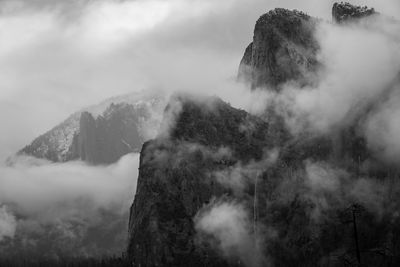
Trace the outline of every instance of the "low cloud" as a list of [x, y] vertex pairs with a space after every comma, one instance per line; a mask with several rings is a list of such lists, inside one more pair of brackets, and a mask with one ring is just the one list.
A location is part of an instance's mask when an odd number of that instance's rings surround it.
[[254, 232], [253, 224], [244, 205], [238, 203], [222, 202], [216, 202], [200, 210], [194, 219], [195, 223], [195, 228], [198, 233], [201, 240], [210, 244], [221, 252], [223, 256], [229, 260], [239, 260], [249, 267], [255, 267], [264, 266], [266, 260], [262, 254], [263, 244], [262, 235]]
[[360, 116], [363, 110], [387, 90], [393, 83], [399, 74], [400, 64], [399, 42], [388, 34], [380, 31], [371, 29], [374, 25], [380, 29], [386, 29], [384, 22], [372, 19], [363, 25], [356, 24], [348, 26], [336, 25], [328, 23], [322, 23], [319, 27], [316, 35], [321, 47], [318, 57], [324, 66], [319, 75], [319, 84], [317, 88], [305, 88], [301, 90], [289, 87], [286, 93], [287, 99], [294, 100], [296, 107], [300, 112], [300, 116], [308, 117], [308, 121], [313, 129], [323, 132], [329, 131], [333, 127], [341, 124], [352, 123], [356, 116]]
[[400, 154], [400, 142], [398, 137], [400, 136], [400, 88], [398, 84], [393, 93], [389, 95], [388, 99], [384, 100], [379, 104], [377, 109], [373, 111], [364, 124], [364, 129], [369, 148], [379, 155], [380, 155], [383, 160], [391, 164], [397, 164]]
[[0, 244], [0, 250], [10, 256], [15, 255], [54, 258], [66, 256], [70, 257], [87, 256], [103, 256], [122, 253], [125, 249], [128, 223], [128, 212], [134, 196], [136, 185], [138, 162], [138, 154], [128, 154], [112, 165], [101, 167], [89, 166], [80, 162], [73, 162], [58, 164], [27, 157], [17, 158], [12, 167], [0, 167], [0, 202], [8, 207], [2, 206], [0, 215], [1, 237], [9, 237]]
[[252, 161], [248, 164], [244, 164], [240, 161], [234, 165], [212, 173], [212, 174], [219, 183], [225, 187], [233, 190], [234, 194], [238, 196], [242, 195], [248, 185], [254, 185], [263, 173], [271, 166], [275, 164], [278, 158], [279, 154], [279, 149], [274, 149], [265, 152], [263, 158], [258, 161]]
[[[305, 172], [300, 172], [296, 175], [302, 178], [296, 191], [302, 198], [313, 203], [313, 207], [311, 217], [314, 221], [319, 222], [325, 220], [324, 216], [326, 212], [345, 209], [355, 204], [361, 205], [365, 209], [373, 214], [376, 218], [380, 218], [384, 215], [394, 216], [396, 209], [400, 203], [393, 199], [400, 190], [400, 183], [394, 180], [389, 179], [386, 181], [379, 180], [372, 177], [363, 176], [357, 177], [345, 170], [325, 162], [315, 162], [307, 161], [305, 164]], [[292, 181], [288, 180], [287, 182], [283, 182], [282, 186], [287, 186]]]
[[323, 64], [317, 74], [317, 86], [300, 88], [294, 83], [287, 84], [282, 92], [271, 96], [267, 105], [275, 105], [278, 112], [286, 118], [286, 123], [294, 135], [306, 132], [328, 135], [337, 130], [343, 129], [351, 126], [355, 128], [357, 135], [367, 139], [369, 148], [374, 152], [376, 157], [391, 163], [396, 161], [395, 156], [400, 154], [400, 144], [394, 137], [398, 132], [396, 126], [398, 121], [399, 93], [400, 61], [400, 41], [397, 35], [400, 29], [400, 23], [386, 17], [373, 17], [364, 19], [357, 23], [338, 25], [322, 21], [317, 28], [316, 37], [320, 45], [318, 59]]
[[7, 206], [1, 206], [0, 209], [0, 243], [4, 238], [8, 237], [9, 238], [13, 238], [16, 230], [16, 220], [13, 214], [12, 214], [8, 211]]

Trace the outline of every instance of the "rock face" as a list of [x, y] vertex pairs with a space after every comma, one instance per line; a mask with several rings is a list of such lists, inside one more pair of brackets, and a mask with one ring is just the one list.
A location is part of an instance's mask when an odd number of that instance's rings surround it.
[[340, 2], [342, 3], [334, 3], [332, 10], [332, 16], [334, 21], [338, 23], [340, 23], [352, 21], [369, 16], [376, 14], [374, 8], [369, 8], [365, 6], [364, 7], [351, 5], [352, 4]]
[[292, 11], [278, 8], [265, 14], [258, 19], [254, 31], [253, 42], [246, 48], [245, 53], [239, 67], [238, 79], [250, 82], [252, 88], [262, 87], [266, 86], [278, 90], [280, 85], [284, 83], [292, 80], [301, 84], [305, 84], [309, 83], [308, 75], [317, 69], [318, 63], [316, 57], [316, 53], [318, 49], [318, 45], [314, 37], [314, 31], [317, 20], [299, 11]]
[[71, 160], [82, 160], [92, 164], [106, 164], [115, 162], [122, 156], [131, 152], [138, 152], [144, 142], [152, 136], [146, 129], [158, 129], [159, 119], [155, 114], [162, 113], [164, 106], [164, 101], [162, 97], [151, 94], [136, 94], [126, 95], [109, 99], [99, 104], [75, 113], [68, 118], [63, 122], [44, 134], [35, 139], [31, 144], [23, 148], [19, 153], [50, 160], [56, 162], [63, 162]]
[[88, 112], [82, 112], [80, 120], [79, 133], [75, 133], [72, 144], [67, 156], [67, 160], [80, 159], [89, 163], [98, 164], [107, 164], [115, 162], [122, 156], [128, 153], [134, 152], [138, 152], [140, 147], [144, 142], [143, 138], [140, 134], [138, 127], [141, 116], [148, 117], [145, 110], [140, 110], [129, 104], [112, 104], [103, 114], [96, 119]]
[[[399, 263], [398, 244], [388, 240], [400, 230], [392, 215], [384, 212], [378, 217], [367, 203], [355, 205], [351, 193], [346, 193], [346, 188], [339, 189], [332, 196], [329, 187], [315, 193], [315, 189], [305, 177], [314, 171], [326, 179], [327, 166], [338, 166], [347, 172], [337, 175], [350, 184], [358, 184], [357, 176], [371, 175], [374, 170], [360, 170], [358, 161], [371, 162], [365, 146], [350, 131], [342, 136], [347, 142], [338, 152], [336, 146], [338, 142], [332, 135], [291, 137], [284, 128], [276, 124], [272, 125], [241, 110], [237, 110], [217, 99], [210, 99], [203, 103], [187, 97], [177, 97], [173, 102], [181, 107], [168, 136], [161, 136], [144, 144], [141, 154], [137, 191], [130, 215], [128, 255], [134, 266], [245, 266], [242, 260], [233, 256], [226, 258], [215, 246], [202, 242], [196, 229], [194, 219], [201, 211], [216, 199], [243, 203], [251, 211], [255, 202], [261, 203], [256, 216], [258, 225], [272, 227], [275, 234], [261, 251], [263, 256], [273, 262], [275, 266], [342, 266], [347, 261], [357, 264], [354, 244], [353, 219], [358, 224], [360, 236], [357, 240], [363, 252], [363, 260], [371, 262], [375, 266], [396, 266], [386, 264], [391, 260]], [[239, 165], [241, 171], [245, 169], [258, 176], [257, 195], [255, 195], [253, 180], [245, 180], [241, 193], [237, 193], [234, 187], [227, 186], [219, 180], [217, 173], [236, 171]], [[266, 168], [266, 153], [280, 146], [280, 153], [273, 165]], [[329, 207], [321, 211], [314, 197], [323, 199]], [[390, 243], [390, 253], [378, 256], [374, 252], [385, 248]], [[386, 173], [380, 173], [380, 177], [391, 177]], [[392, 175], [393, 180], [398, 178], [397, 174]], [[166, 118], [170, 118], [167, 107]]]
[[[210, 174], [214, 171], [234, 165], [238, 160], [262, 159], [264, 147], [272, 147], [277, 140], [266, 138], [264, 133], [268, 131], [268, 124], [259, 119], [244, 112], [233, 108], [217, 99], [209, 100], [212, 106], [205, 107], [201, 104], [185, 97], [178, 97], [173, 101], [182, 104], [182, 110], [176, 121], [176, 126], [172, 128], [169, 137], [162, 137], [145, 143], [142, 149], [140, 163], [140, 172], [135, 199], [131, 209], [131, 214], [129, 226], [129, 240], [128, 255], [135, 266], [233, 266], [219, 257], [215, 251], [196, 245], [195, 232], [193, 218], [201, 207], [209, 202], [213, 197], [229, 194], [229, 190], [220, 185]], [[254, 125], [254, 130], [240, 130], [240, 126], [250, 125]]]
[[[398, 266], [400, 262], [400, 245], [399, 190], [395, 190], [399, 176], [398, 170], [392, 170], [373, 157], [364, 139], [357, 134], [357, 126], [348, 125], [330, 133], [315, 135], [305, 133], [292, 136], [279, 116], [271, 111], [262, 119], [232, 107], [216, 98], [196, 100], [189, 96], [175, 96], [167, 107], [163, 124], [169, 126], [167, 133], [145, 143], [142, 148], [136, 197], [130, 211], [128, 256], [132, 266], [339, 266]], [[277, 91], [282, 83], [293, 80], [299, 83], [308, 81], [304, 78], [318, 66], [315, 57], [318, 46], [313, 38], [315, 20], [300, 12], [277, 9], [264, 15], [257, 21], [253, 43], [248, 46], [240, 66], [239, 77], [250, 81], [253, 87], [266, 86]], [[243, 220], [251, 238], [264, 241], [253, 248], [251, 257], [261, 260], [247, 263], [237, 245], [243, 241], [238, 237], [229, 247], [215, 234], [205, 233], [196, 226], [197, 219], [220, 202], [242, 204], [252, 222]], [[226, 234], [224, 226], [219, 226], [218, 231]], [[278, 146], [279, 150], [275, 157], [271, 156]], [[234, 253], [228, 253], [225, 249], [233, 249]], [[221, 180], [221, 174], [225, 174], [225, 180]]]
[[[316, 56], [319, 47], [317, 42], [314, 37], [315, 28], [318, 22], [318, 20], [307, 15], [300, 11], [277, 8], [261, 16], [256, 23], [254, 31], [253, 42], [249, 44], [240, 63], [238, 74], [238, 79], [250, 84], [252, 89], [263, 87], [267, 87], [270, 89], [279, 90], [281, 85], [287, 82], [297, 82], [300, 86], [313, 84], [313, 75], [320, 65]], [[365, 17], [377, 14], [373, 8], [361, 7], [342, 2], [334, 4], [332, 10], [333, 20], [338, 23], [350, 22]]]

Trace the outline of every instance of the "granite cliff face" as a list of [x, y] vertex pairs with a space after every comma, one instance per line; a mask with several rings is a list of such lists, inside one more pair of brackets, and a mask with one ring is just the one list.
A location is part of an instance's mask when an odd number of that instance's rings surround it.
[[239, 69], [238, 78], [250, 83], [252, 88], [263, 87], [267, 86], [278, 90], [280, 85], [286, 82], [295, 81], [304, 84], [308, 83], [310, 73], [316, 70], [318, 63], [316, 57], [316, 52], [319, 46], [314, 38], [315, 25], [318, 20], [298, 11], [291, 11], [284, 9], [278, 8], [265, 14], [259, 18], [255, 25], [253, 41], [246, 49], [240, 64]]
[[[236, 266], [218, 257], [216, 252], [206, 247], [197, 246], [193, 218], [202, 207], [216, 197], [231, 194], [230, 190], [218, 183], [212, 173], [234, 165], [239, 161], [248, 162], [253, 159], [262, 160], [264, 149], [271, 148], [280, 141], [273, 137], [269, 138], [265, 134], [269, 129], [268, 124], [259, 119], [240, 110], [235, 109], [218, 99], [209, 99], [207, 106], [185, 96], [181, 97], [177, 96], [173, 103], [182, 105], [182, 109], [168, 137], [162, 137], [145, 143], [142, 149], [139, 169], [140, 171], [135, 199], [131, 209], [129, 228], [129, 243], [128, 252], [134, 266]], [[247, 129], [247, 125], [252, 125], [252, 129]]]
[[145, 94], [135, 93], [133, 94], [111, 98], [99, 104], [75, 113], [68, 118], [63, 122], [44, 134], [35, 139], [32, 143], [23, 148], [19, 153], [50, 160], [56, 162], [63, 162], [71, 160], [81, 160], [93, 164], [107, 164], [115, 162], [122, 156], [128, 153], [139, 151], [143, 143], [153, 135], [146, 130], [151, 129], [157, 129], [159, 122], [157, 114], [162, 112], [165, 104], [162, 96], [158, 96], [153, 94]]
[[[398, 174], [380, 173], [375, 169], [361, 169], [359, 161], [369, 161], [374, 160], [365, 152], [366, 148], [350, 130], [342, 135], [346, 143], [338, 153], [335, 135], [293, 137], [282, 127], [270, 124], [241, 110], [237, 110], [217, 99], [209, 99], [206, 105], [187, 97], [177, 97], [171, 103], [181, 107], [168, 136], [162, 136], [147, 143], [142, 147], [137, 190], [130, 217], [128, 254], [133, 266], [247, 266], [240, 257], [223, 257], [218, 248], [203, 240], [196, 228], [195, 219], [202, 210], [210, 208], [216, 201], [240, 202], [251, 211], [255, 208], [254, 203], [259, 203], [256, 211], [250, 213], [261, 229], [265, 226], [271, 227], [274, 233], [273, 237], [269, 237], [268, 244], [262, 247], [261, 254], [276, 266], [342, 266], [347, 261], [357, 266], [353, 229], [356, 224], [360, 235], [357, 239], [364, 260], [378, 266], [390, 266], [399, 261], [399, 244], [390, 238], [398, 235], [400, 228], [390, 213], [383, 212], [378, 216], [368, 203], [348, 192], [360, 182], [355, 178], [374, 174], [382, 179], [398, 179]], [[316, 193], [306, 175], [328, 175], [332, 170], [347, 184], [342, 188], [333, 189], [322, 187]], [[220, 173], [228, 173], [228, 179], [233, 179], [234, 171], [238, 171], [244, 177], [240, 192], [220, 180]], [[277, 146], [281, 149], [271, 165], [268, 156]], [[316, 199], [323, 198], [329, 208], [320, 207]], [[390, 203], [396, 195], [389, 194], [382, 202]], [[167, 107], [166, 118], [171, 118]], [[257, 193], [254, 182], [255, 176], [257, 180]], [[398, 207], [396, 201], [389, 204]], [[262, 236], [264, 230], [259, 230]]]
[[102, 163], [107, 164], [115, 162], [123, 155], [133, 152], [138, 152], [141, 145], [143, 144], [144, 140], [139, 131], [140, 118], [148, 119], [150, 115], [146, 114], [146, 110], [137, 108], [128, 104], [111, 104], [109, 108], [100, 116], [96, 119], [88, 112], [82, 112], [80, 120], [79, 133], [75, 133], [72, 144], [67, 155], [67, 160], [79, 159], [89, 163], [98, 164]]
[[[263, 87], [267, 87], [271, 89], [279, 90], [280, 86], [287, 82], [295, 82], [301, 85], [311, 85], [313, 75], [320, 65], [317, 59], [317, 54], [319, 47], [317, 42], [314, 37], [315, 29], [318, 19], [311, 17], [304, 13], [296, 10], [291, 11], [285, 9], [277, 8], [265, 14], [258, 19], [255, 26], [253, 40], [245, 50], [244, 55], [240, 63], [238, 74], [238, 79], [250, 84], [252, 89]], [[354, 21], [369, 16], [377, 14], [373, 8], [354, 6], [348, 3], [341, 2], [333, 4], [332, 13], [333, 21], [337, 23], [342, 23]]]
[[[266, 116], [259, 118], [232, 107], [216, 98], [197, 100], [193, 97], [176, 95], [166, 108], [163, 124], [169, 126], [167, 132], [144, 144], [141, 153], [137, 192], [130, 212], [128, 253], [129, 261], [135, 266], [333, 266], [396, 266], [400, 264], [400, 224], [398, 213], [400, 206], [397, 189], [399, 172], [376, 159], [369, 149], [365, 140], [357, 131], [357, 125], [363, 116], [354, 119], [352, 123], [325, 134], [300, 133], [295, 136], [289, 132], [282, 119], [272, 111], [266, 110]], [[319, 47], [313, 37], [316, 20], [300, 12], [276, 9], [260, 17], [256, 24], [253, 42], [247, 47], [239, 69], [239, 78], [249, 82], [252, 88], [263, 87], [278, 91], [283, 83], [293, 81], [302, 85], [318, 66], [315, 55]], [[217, 232], [205, 231], [196, 223], [219, 203], [239, 203], [247, 211], [248, 219], [239, 221], [249, 233], [250, 242], [237, 238], [234, 243], [227, 247], [218, 232], [228, 235], [224, 226], [218, 225]], [[372, 12], [364, 8], [352, 7], [347, 4], [334, 4], [334, 18], [341, 22], [353, 17], [358, 18]], [[250, 253], [246, 252], [243, 246], [235, 246], [242, 242], [250, 246]], [[247, 260], [246, 257], [257, 259], [257, 261]], [[212, 216], [208, 220], [219, 220]]]

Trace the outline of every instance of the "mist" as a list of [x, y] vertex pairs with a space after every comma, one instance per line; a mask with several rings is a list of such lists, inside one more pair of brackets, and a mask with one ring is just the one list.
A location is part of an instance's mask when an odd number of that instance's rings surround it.
[[[253, 0], [244, 2], [237, 0], [211, 1], [185, 0], [157, 1], [126, 1], [104, 0], [91, 1], [81, 0], [68, 1], [26, 0], [2, 0], [0, 4], [0, 35], [3, 41], [0, 47], [0, 62], [2, 89], [0, 93], [0, 118], [3, 130], [0, 140], [1, 151], [0, 158], [5, 158], [77, 110], [100, 101], [108, 97], [133, 91], [140, 91], [154, 85], [160, 89], [198, 91], [225, 96], [232, 104], [243, 106], [241, 99], [246, 95], [244, 89], [233, 89], [238, 66], [245, 48], [251, 40], [254, 24], [260, 15], [276, 7], [303, 10], [313, 16], [329, 19], [332, 1], [302, 0], [269, 1]], [[371, 0], [366, 2], [380, 11], [390, 15], [398, 14], [400, 10], [398, 2], [394, 0], [384, 2]], [[9, 120], [10, 113], [15, 119]], [[362, 1], [351, 1], [357, 4]]]
[[128, 212], [136, 190], [136, 185], [138, 162], [138, 154], [128, 154], [112, 165], [100, 167], [89, 166], [81, 162], [55, 163], [28, 157], [16, 158], [13, 166], [1, 166], [0, 171], [0, 236], [1, 240], [0, 249], [4, 255], [13, 256], [28, 256], [58, 259], [60, 257], [98, 257], [110, 255], [119, 255], [126, 249], [126, 235], [128, 224]]
[[354, 125], [358, 135], [365, 137], [368, 142], [369, 149], [374, 152], [377, 157], [389, 163], [395, 163], [395, 156], [399, 154], [399, 143], [394, 137], [399, 132], [396, 126], [400, 122], [397, 114], [398, 106], [400, 63], [400, 41], [397, 34], [400, 29], [400, 23], [386, 17], [371, 17], [349, 25], [337, 25], [327, 22], [321, 22], [318, 26], [315, 35], [320, 45], [318, 59], [323, 65], [314, 78], [318, 86], [301, 88], [296, 83], [290, 82], [284, 85], [281, 92], [269, 95], [266, 99], [267, 105], [275, 105], [278, 113], [285, 117], [287, 125], [291, 131], [295, 135], [307, 132], [315, 134], [329, 134], [339, 129]]
[[246, 208], [241, 203], [227, 202], [222, 202], [213, 203], [199, 211], [198, 215], [194, 218], [196, 230], [200, 233], [201, 242], [208, 242], [225, 257], [229, 259], [238, 259], [244, 262], [245, 266], [254, 267], [265, 266], [266, 260], [261, 252], [263, 248], [262, 240], [261, 239], [262, 235], [257, 235], [252, 228], [252, 223]]

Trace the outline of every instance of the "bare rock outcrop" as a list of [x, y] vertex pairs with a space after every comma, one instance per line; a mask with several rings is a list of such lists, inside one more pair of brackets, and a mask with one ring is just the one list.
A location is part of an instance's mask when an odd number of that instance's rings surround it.
[[342, 23], [352, 21], [376, 14], [377, 14], [374, 9], [375, 8], [369, 8], [366, 6], [362, 6], [364, 7], [352, 5], [346, 2], [345, 3], [341, 2], [342, 3], [334, 3], [332, 10], [332, 15], [333, 21], [337, 22], [338, 23]]
[[302, 12], [294, 10], [293, 11], [277, 8], [265, 14], [259, 18], [255, 25], [253, 41], [246, 49], [240, 64], [239, 69], [238, 78], [251, 84], [251, 88], [263, 87], [267, 87], [279, 90], [279, 86], [288, 81], [295, 81], [301, 84], [305, 84], [309, 83], [309, 74], [316, 70], [318, 63], [316, 57], [316, 53], [318, 49], [318, 45], [314, 37], [315, 26], [318, 20], [309, 16]]

